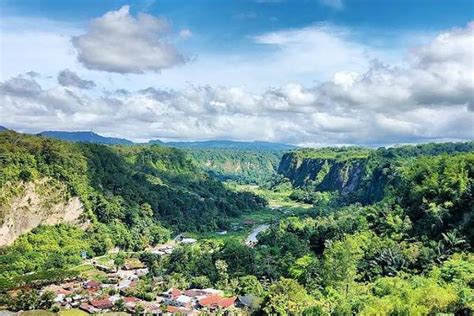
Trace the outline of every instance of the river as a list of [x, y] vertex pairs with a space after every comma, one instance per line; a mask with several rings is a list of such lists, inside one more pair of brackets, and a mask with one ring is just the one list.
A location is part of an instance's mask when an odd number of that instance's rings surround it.
[[267, 224], [263, 224], [254, 228], [248, 236], [245, 241], [245, 244], [249, 246], [252, 246], [257, 243], [258, 239], [257, 238], [258, 234], [267, 230], [267, 229], [271, 226]]

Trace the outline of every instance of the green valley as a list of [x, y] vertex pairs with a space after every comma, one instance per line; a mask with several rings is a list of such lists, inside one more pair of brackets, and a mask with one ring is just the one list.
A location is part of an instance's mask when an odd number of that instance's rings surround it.
[[[258, 315], [424, 315], [442, 313], [469, 315], [474, 307], [474, 265], [473, 246], [474, 208], [472, 194], [474, 186], [474, 143], [448, 143], [373, 149], [353, 147], [291, 150], [216, 148], [190, 148], [178, 149], [160, 145], [106, 145], [68, 142], [6, 131], [0, 133], [0, 211], [4, 244], [0, 249], [0, 305], [11, 310], [41, 309], [64, 313], [65, 306], [80, 308], [89, 312], [109, 311], [191, 313], [198, 312]], [[195, 302], [194, 310], [180, 304], [178, 298]], [[212, 304], [202, 300], [199, 295], [214, 300]]]

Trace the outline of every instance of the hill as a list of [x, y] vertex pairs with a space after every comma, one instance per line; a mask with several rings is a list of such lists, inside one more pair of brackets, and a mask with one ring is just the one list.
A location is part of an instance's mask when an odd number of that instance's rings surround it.
[[222, 181], [230, 180], [246, 184], [262, 184], [269, 180], [275, 175], [277, 167], [282, 156], [287, 151], [279, 150], [272, 150], [260, 149], [256, 150], [244, 149], [218, 148], [183, 148], [193, 160], [197, 166], [214, 177]]
[[160, 144], [164, 146], [174, 147], [178, 148], [182, 148], [217, 149], [229, 149], [252, 150], [268, 150], [285, 151], [295, 149], [299, 147], [287, 144], [270, 142], [261, 141], [247, 142], [241, 141], [219, 140], [202, 141], [188, 142], [163, 142], [159, 140], [153, 140], [148, 143], [155, 144]]
[[77, 142], [82, 142], [100, 144], [115, 144], [130, 145], [134, 143], [128, 139], [109, 137], [105, 137], [90, 131], [76, 131], [72, 132], [66, 131], [44, 131], [37, 134], [41, 136], [53, 138], [61, 140]]
[[[73, 218], [87, 226], [87, 234], [81, 237], [85, 250], [95, 255], [103, 253], [115, 245], [123, 249], [138, 250], [152, 244], [165, 241], [172, 232], [202, 232], [228, 228], [228, 220], [243, 213], [258, 209], [264, 205], [263, 199], [249, 193], [238, 193], [228, 190], [220, 183], [199, 170], [182, 150], [157, 146], [110, 146], [95, 144], [67, 142], [36, 136], [6, 132], [0, 134], [0, 233], [9, 235], [4, 240], [11, 242], [19, 235], [25, 233], [39, 225], [62, 223], [68, 208], [63, 206], [74, 202], [73, 208], [82, 214]], [[16, 268], [10, 257], [3, 267], [0, 259], [0, 272]], [[17, 273], [28, 272], [41, 267], [40, 263], [21, 269]], [[43, 264], [51, 253], [35, 253]], [[59, 219], [53, 222], [47, 222], [53, 217]], [[59, 256], [70, 256], [64, 253]], [[74, 256], [80, 255], [74, 251]]]

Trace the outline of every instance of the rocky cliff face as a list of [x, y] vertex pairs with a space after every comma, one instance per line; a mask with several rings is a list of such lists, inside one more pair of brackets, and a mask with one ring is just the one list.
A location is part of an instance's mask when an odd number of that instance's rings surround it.
[[361, 187], [365, 169], [366, 159], [362, 158], [358, 159], [345, 160], [312, 158], [303, 158], [298, 156], [293, 153], [286, 153], [281, 160], [278, 169], [278, 173], [289, 179], [294, 187], [306, 187], [310, 186], [317, 191], [338, 191], [342, 194], [354, 193]]
[[79, 198], [66, 196], [64, 187], [53, 184], [46, 179], [40, 181], [17, 184], [7, 187], [3, 187], [2, 190], [9, 190], [14, 193], [7, 201], [3, 201], [0, 205], [0, 246], [11, 244], [19, 236], [30, 231], [40, 225], [52, 225], [60, 223], [79, 223], [83, 210], [83, 206]]

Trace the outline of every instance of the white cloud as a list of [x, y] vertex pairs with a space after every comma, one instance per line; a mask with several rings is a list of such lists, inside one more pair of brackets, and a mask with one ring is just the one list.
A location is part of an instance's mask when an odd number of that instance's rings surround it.
[[[49, 88], [27, 75], [14, 77], [0, 84], [0, 101], [1, 125], [29, 132], [36, 132], [46, 129], [84, 130], [91, 129], [109, 135], [141, 140], [157, 138], [178, 139], [216, 139], [263, 140], [313, 144], [369, 144], [400, 143], [441, 139], [472, 139], [474, 122], [473, 101], [474, 92], [472, 52], [469, 48], [474, 40], [473, 23], [464, 28], [449, 30], [425, 45], [414, 49], [404, 65], [391, 66], [374, 59], [365, 71], [355, 70], [349, 66], [334, 71], [328, 80], [309, 86], [292, 79], [278, 88], [268, 88], [260, 93], [241, 85], [232, 86], [189, 84], [180, 88], [158, 88], [162, 84], [155, 84], [152, 88], [123, 91], [101, 95], [94, 90], [84, 91], [55, 86]], [[299, 53], [296, 48], [320, 49], [311, 47], [319, 42], [329, 46], [347, 48], [351, 52], [360, 52], [359, 58], [363, 59], [363, 46], [343, 41], [344, 36], [329, 37], [318, 29], [305, 29], [267, 34], [256, 39], [261, 43], [278, 48], [271, 62], [292, 63], [283, 59], [282, 51]]]
[[[66, 68], [85, 78], [92, 80], [101, 88], [112, 91], [126, 87], [130, 90], [151, 86], [161, 86], [182, 89], [188, 81], [199, 86], [209, 85], [244, 86], [253, 91], [263, 91], [270, 86], [277, 87], [285, 85], [290, 82], [297, 82], [303, 85], [312, 85], [316, 81], [330, 80], [335, 72], [342, 71], [363, 72], [371, 58], [387, 59], [388, 51], [382, 51], [354, 41], [355, 35], [349, 30], [328, 25], [314, 25], [299, 29], [270, 32], [247, 38], [247, 44], [252, 49], [233, 52], [210, 51], [202, 50], [195, 52], [190, 46], [185, 49], [197, 57], [179, 67], [160, 68], [159, 63], [151, 63], [151, 50], [133, 51], [141, 45], [135, 45], [136, 41], [142, 42], [139, 34], [129, 41], [130, 33], [120, 34], [121, 27], [109, 37], [102, 39], [103, 32], [94, 33], [94, 21], [87, 32], [75, 25], [63, 24], [46, 20], [35, 20], [33, 24], [26, 18], [10, 18], [0, 21], [1, 43], [2, 48], [0, 58], [2, 65], [0, 80], [6, 80], [18, 74], [33, 70], [47, 76], [55, 76], [58, 71]], [[115, 70], [139, 69], [145, 73], [129, 73], [125, 76], [121, 74], [84, 68], [77, 58], [77, 52], [70, 41], [71, 37], [78, 38], [82, 36], [96, 44], [86, 51], [91, 54], [91, 61], [98, 59], [99, 66], [114, 68], [117, 62], [125, 62], [119, 56], [123, 56], [129, 63], [121, 64], [125, 69]], [[183, 51], [188, 43], [183, 37], [177, 34], [175, 44]], [[162, 43], [173, 42], [165, 29], [159, 36]], [[135, 17], [127, 13], [127, 18], [137, 25], [141, 16]], [[145, 67], [154, 67], [162, 69], [158, 77], [154, 71], [146, 71]], [[110, 52], [106, 49], [109, 41], [117, 41], [117, 47], [113, 46]], [[271, 43], [270, 37], [280, 38], [281, 43]], [[198, 41], [202, 34], [193, 35], [192, 41]], [[138, 32], [137, 27], [128, 29], [134, 34]], [[38, 46], [42, 49], [31, 49]]]
[[311, 78], [311, 80], [326, 80], [332, 77], [334, 73], [342, 71], [359, 72], [367, 68], [370, 61], [375, 58], [384, 58], [385, 52], [377, 50], [353, 40], [354, 34], [349, 30], [325, 24], [318, 24], [303, 28], [278, 31], [262, 34], [253, 38], [254, 42], [273, 50], [266, 57], [259, 60], [258, 68], [255, 64], [256, 73], [266, 72], [267, 77], [290, 77], [289, 81], [299, 81]]
[[58, 74], [57, 79], [59, 84], [63, 86], [75, 87], [81, 89], [91, 89], [95, 87], [96, 86], [94, 82], [90, 80], [85, 80], [81, 78], [74, 72], [68, 69], [64, 69]]
[[136, 18], [129, 13], [129, 6], [124, 6], [116, 11], [111, 11], [91, 22], [86, 33], [72, 38], [72, 42], [78, 53], [78, 59], [86, 68], [117, 73], [142, 73], [148, 71], [158, 72], [165, 68], [169, 68], [184, 63], [186, 59], [167, 41], [168, 27], [166, 21], [141, 12]]

